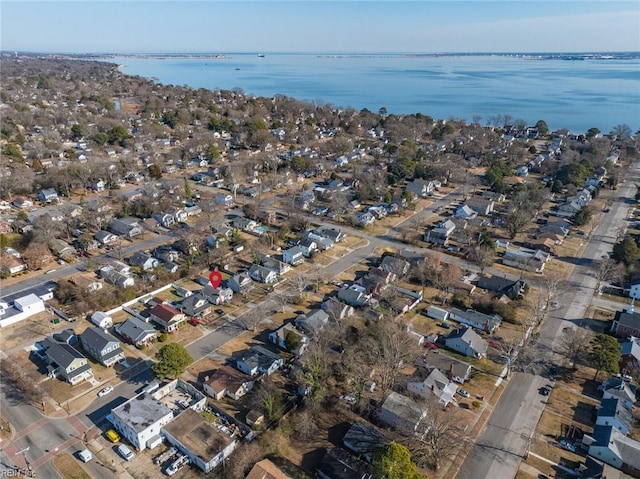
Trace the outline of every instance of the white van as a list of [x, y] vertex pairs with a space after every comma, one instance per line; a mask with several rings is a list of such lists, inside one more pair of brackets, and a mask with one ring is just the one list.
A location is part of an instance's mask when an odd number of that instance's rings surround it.
[[93, 457], [91, 452], [88, 448], [78, 452], [78, 457], [82, 462], [86, 463], [90, 461]]
[[135, 453], [127, 446], [123, 444], [120, 444], [117, 448], [118, 453], [126, 460], [128, 461], [132, 460], [135, 456]]

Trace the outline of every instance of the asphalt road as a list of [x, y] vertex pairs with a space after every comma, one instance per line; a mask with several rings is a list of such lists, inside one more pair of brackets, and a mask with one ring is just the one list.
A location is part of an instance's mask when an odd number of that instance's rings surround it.
[[[473, 479], [514, 478], [527, 449], [528, 444], [544, 408], [543, 396], [538, 394], [537, 389], [547, 383], [541, 377], [516, 372], [509, 381], [503, 394], [493, 411], [490, 419], [457, 473], [456, 479]], [[568, 281], [571, 289], [570, 302], [550, 315], [541, 325], [536, 343], [540, 353], [552, 363], [561, 364], [565, 359], [558, 353], [560, 338], [565, 327], [575, 327], [585, 316], [586, 311], [592, 302], [596, 282], [591, 269], [592, 261], [600, 259], [603, 254], [610, 252], [618, 233], [617, 227], [623, 226], [631, 203], [628, 199], [635, 196], [635, 183], [640, 180], [640, 164], [636, 164], [631, 169], [625, 183], [617, 191], [609, 213], [605, 213], [591, 235], [581, 257], [576, 259], [576, 265]]]

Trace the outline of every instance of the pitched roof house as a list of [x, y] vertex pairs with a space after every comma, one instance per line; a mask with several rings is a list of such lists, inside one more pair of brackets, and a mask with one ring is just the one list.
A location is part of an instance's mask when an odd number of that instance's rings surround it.
[[592, 436], [594, 441], [589, 447], [589, 455], [606, 463], [618, 469], [623, 469], [636, 477], [640, 476], [640, 442], [634, 440], [625, 436], [613, 426], [595, 426]]
[[396, 392], [391, 392], [382, 405], [379, 415], [380, 421], [391, 427], [402, 430], [406, 432], [413, 432], [417, 431], [419, 425], [426, 416], [427, 412], [425, 408], [411, 399]]
[[310, 335], [315, 335], [321, 331], [327, 323], [329, 319], [329, 317], [327, 313], [321, 309], [313, 309], [307, 313], [298, 315], [295, 320], [295, 326]]
[[124, 322], [118, 323], [115, 327], [115, 331], [128, 342], [138, 347], [145, 345], [149, 345], [158, 336], [158, 331], [146, 323], [137, 318], [129, 317]]
[[49, 365], [48, 369], [50, 377], [61, 377], [71, 384], [75, 385], [85, 380], [89, 380], [93, 378], [93, 373], [86, 357], [73, 347], [66, 343], [60, 343], [48, 338], [43, 341], [45, 349], [46, 360]]
[[282, 358], [278, 355], [261, 346], [253, 346], [241, 357], [237, 359], [236, 366], [239, 370], [251, 376], [255, 376], [261, 374], [270, 375], [282, 366], [283, 362]]
[[286, 474], [280, 469], [272, 462], [268, 459], [263, 459], [255, 464], [248, 474], [245, 479], [292, 479], [292, 477]]
[[249, 270], [248, 273], [251, 279], [258, 282], [265, 283], [275, 283], [277, 280], [277, 273], [273, 270], [267, 268], [257, 264], [253, 264]]
[[454, 396], [457, 390], [457, 386], [452, 382], [441, 372], [437, 369], [433, 368], [425, 379], [419, 382], [407, 382], [407, 390], [413, 393], [421, 396], [426, 399], [434, 398], [441, 405], [446, 406], [453, 401], [455, 402]]
[[463, 310], [456, 308], [450, 308], [448, 318], [462, 324], [470, 326], [476, 329], [490, 333], [494, 332], [502, 323], [502, 317], [496, 314], [490, 315], [478, 312], [472, 309]]
[[620, 399], [626, 407], [631, 408], [633, 407], [636, 400], [636, 396], [637, 388], [633, 385], [627, 382], [621, 377], [611, 377], [598, 387], [599, 390], [603, 391], [603, 399], [616, 398]]
[[173, 307], [167, 304], [158, 304], [152, 308], [150, 312], [150, 316], [151, 320], [160, 326], [165, 332], [172, 332], [177, 330], [180, 324], [186, 320], [185, 314], [179, 311]]
[[616, 312], [611, 328], [612, 332], [619, 337], [640, 337], [640, 313], [635, 312], [630, 308], [626, 311], [620, 311]]
[[269, 339], [271, 342], [279, 347], [296, 355], [302, 354], [309, 342], [309, 338], [300, 330], [290, 323], [286, 323], [277, 329], [269, 333]]
[[358, 421], [352, 424], [342, 440], [345, 447], [357, 456], [363, 459], [368, 463], [372, 463], [381, 449], [385, 448], [389, 444], [390, 440], [373, 426], [362, 422]]
[[354, 308], [351, 306], [338, 300], [338, 299], [334, 297], [330, 297], [321, 304], [321, 309], [326, 312], [329, 317], [334, 320], [340, 320], [346, 317], [351, 317], [354, 313]]
[[597, 409], [597, 414], [596, 425], [607, 426], [612, 426], [621, 432], [622, 434], [627, 435], [634, 420], [632, 412], [624, 403], [620, 398], [609, 398], [607, 399], [603, 399]]
[[483, 276], [478, 280], [477, 285], [479, 288], [498, 293], [503, 294], [513, 300], [517, 299], [523, 295], [525, 290], [525, 284], [524, 280], [511, 280], [506, 278], [502, 278], [498, 276], [493, 276], [487, 277]]
[[488, 346], [487, 342], [469, 327], [462, 327], [457, 330], [450, 333], [445, 339], [445, 346], [466, 356], [479, 358], [486, 357]]
[[103, 329], [96, 327], [89, 327], [80, 336], [80, 340], [83, 348], [88, 354], [104, 366], [110, 366], [126, 358], [122, 349], [119, 342], [114, 337], [107, 333]]
[[203, 383], [203, 389], [205, 393], [217, 400], [222, 399], [225, 395], [235, 400], [237, 400], [243, 396], [253, 388], [254, 382], [251, 377], [237, 370], [227, 366], [223, 366], [212, 373], [211, 377], [206, 377]]
[[227, 284], [230, 289], [235, 293], [242, 294], [246, 294], [252, 289], [253, 285], [253, 281], [248, 272], [241, 272], [236, 274], [227, 280]]

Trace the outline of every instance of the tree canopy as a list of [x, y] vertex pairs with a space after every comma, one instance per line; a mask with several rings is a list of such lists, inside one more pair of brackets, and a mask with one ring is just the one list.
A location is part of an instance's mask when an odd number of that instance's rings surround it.
[[574, 215], [573, 221], [576, 226], [582, 226], [586, 225], [591, 221], [592, 215], [592, 211], [590, 207], [585, 206]]
[[176, 378], [182, 374], [187, 366], [193, 362], [193, 358], [189, 354], [182, 344], [172, 343], [163, 346], [156, 355], [157, 362], [153, 364], [152, 369], [155, 374], [160, 378], [168, 377], [171, 378]]
[[417, 479], [423, 477], [418, 473], [416, 464], [412, 462], [410, 451], [404, 446], [395, 442], [391, 442], [379, 455], [373, 464], [376, 477], [387, 479]]
[[621, 350], [617, 338], [603, 334], [599, 334], [591, 341], [591, 351], [590, 356], [591, 364], [596, 370], [594, 380], [602, 370], [603, 371], [613, 374], [619, 373], [619, 361], [621, 357]]
[[623, 263], [627, 266], [633, 265], [640, 257], [640, 249], [632, 236], [626, 236], [621, 242], [617, 243], [613, 246], [612, 258], [619, 262]]

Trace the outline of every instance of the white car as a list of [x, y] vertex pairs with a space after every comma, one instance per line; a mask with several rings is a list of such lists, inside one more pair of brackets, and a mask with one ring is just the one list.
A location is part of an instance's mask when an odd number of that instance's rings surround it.
[[127, 446], [123, 444], [122, 444], [117, 447], [118, 454], [119, 453], [125, 460], [130, 461], [135, 457], [135, 453]]
[[97, 397], [102, 397], [108, 394], [114, 390], [114, 389], [111, 385], [100, 390], [97, 395], [99, 396]]
[[470, 397], [470, 393], [463, 389], [458, 389], [457, 392], [460, 395], [466, 398], [468, 398]]

